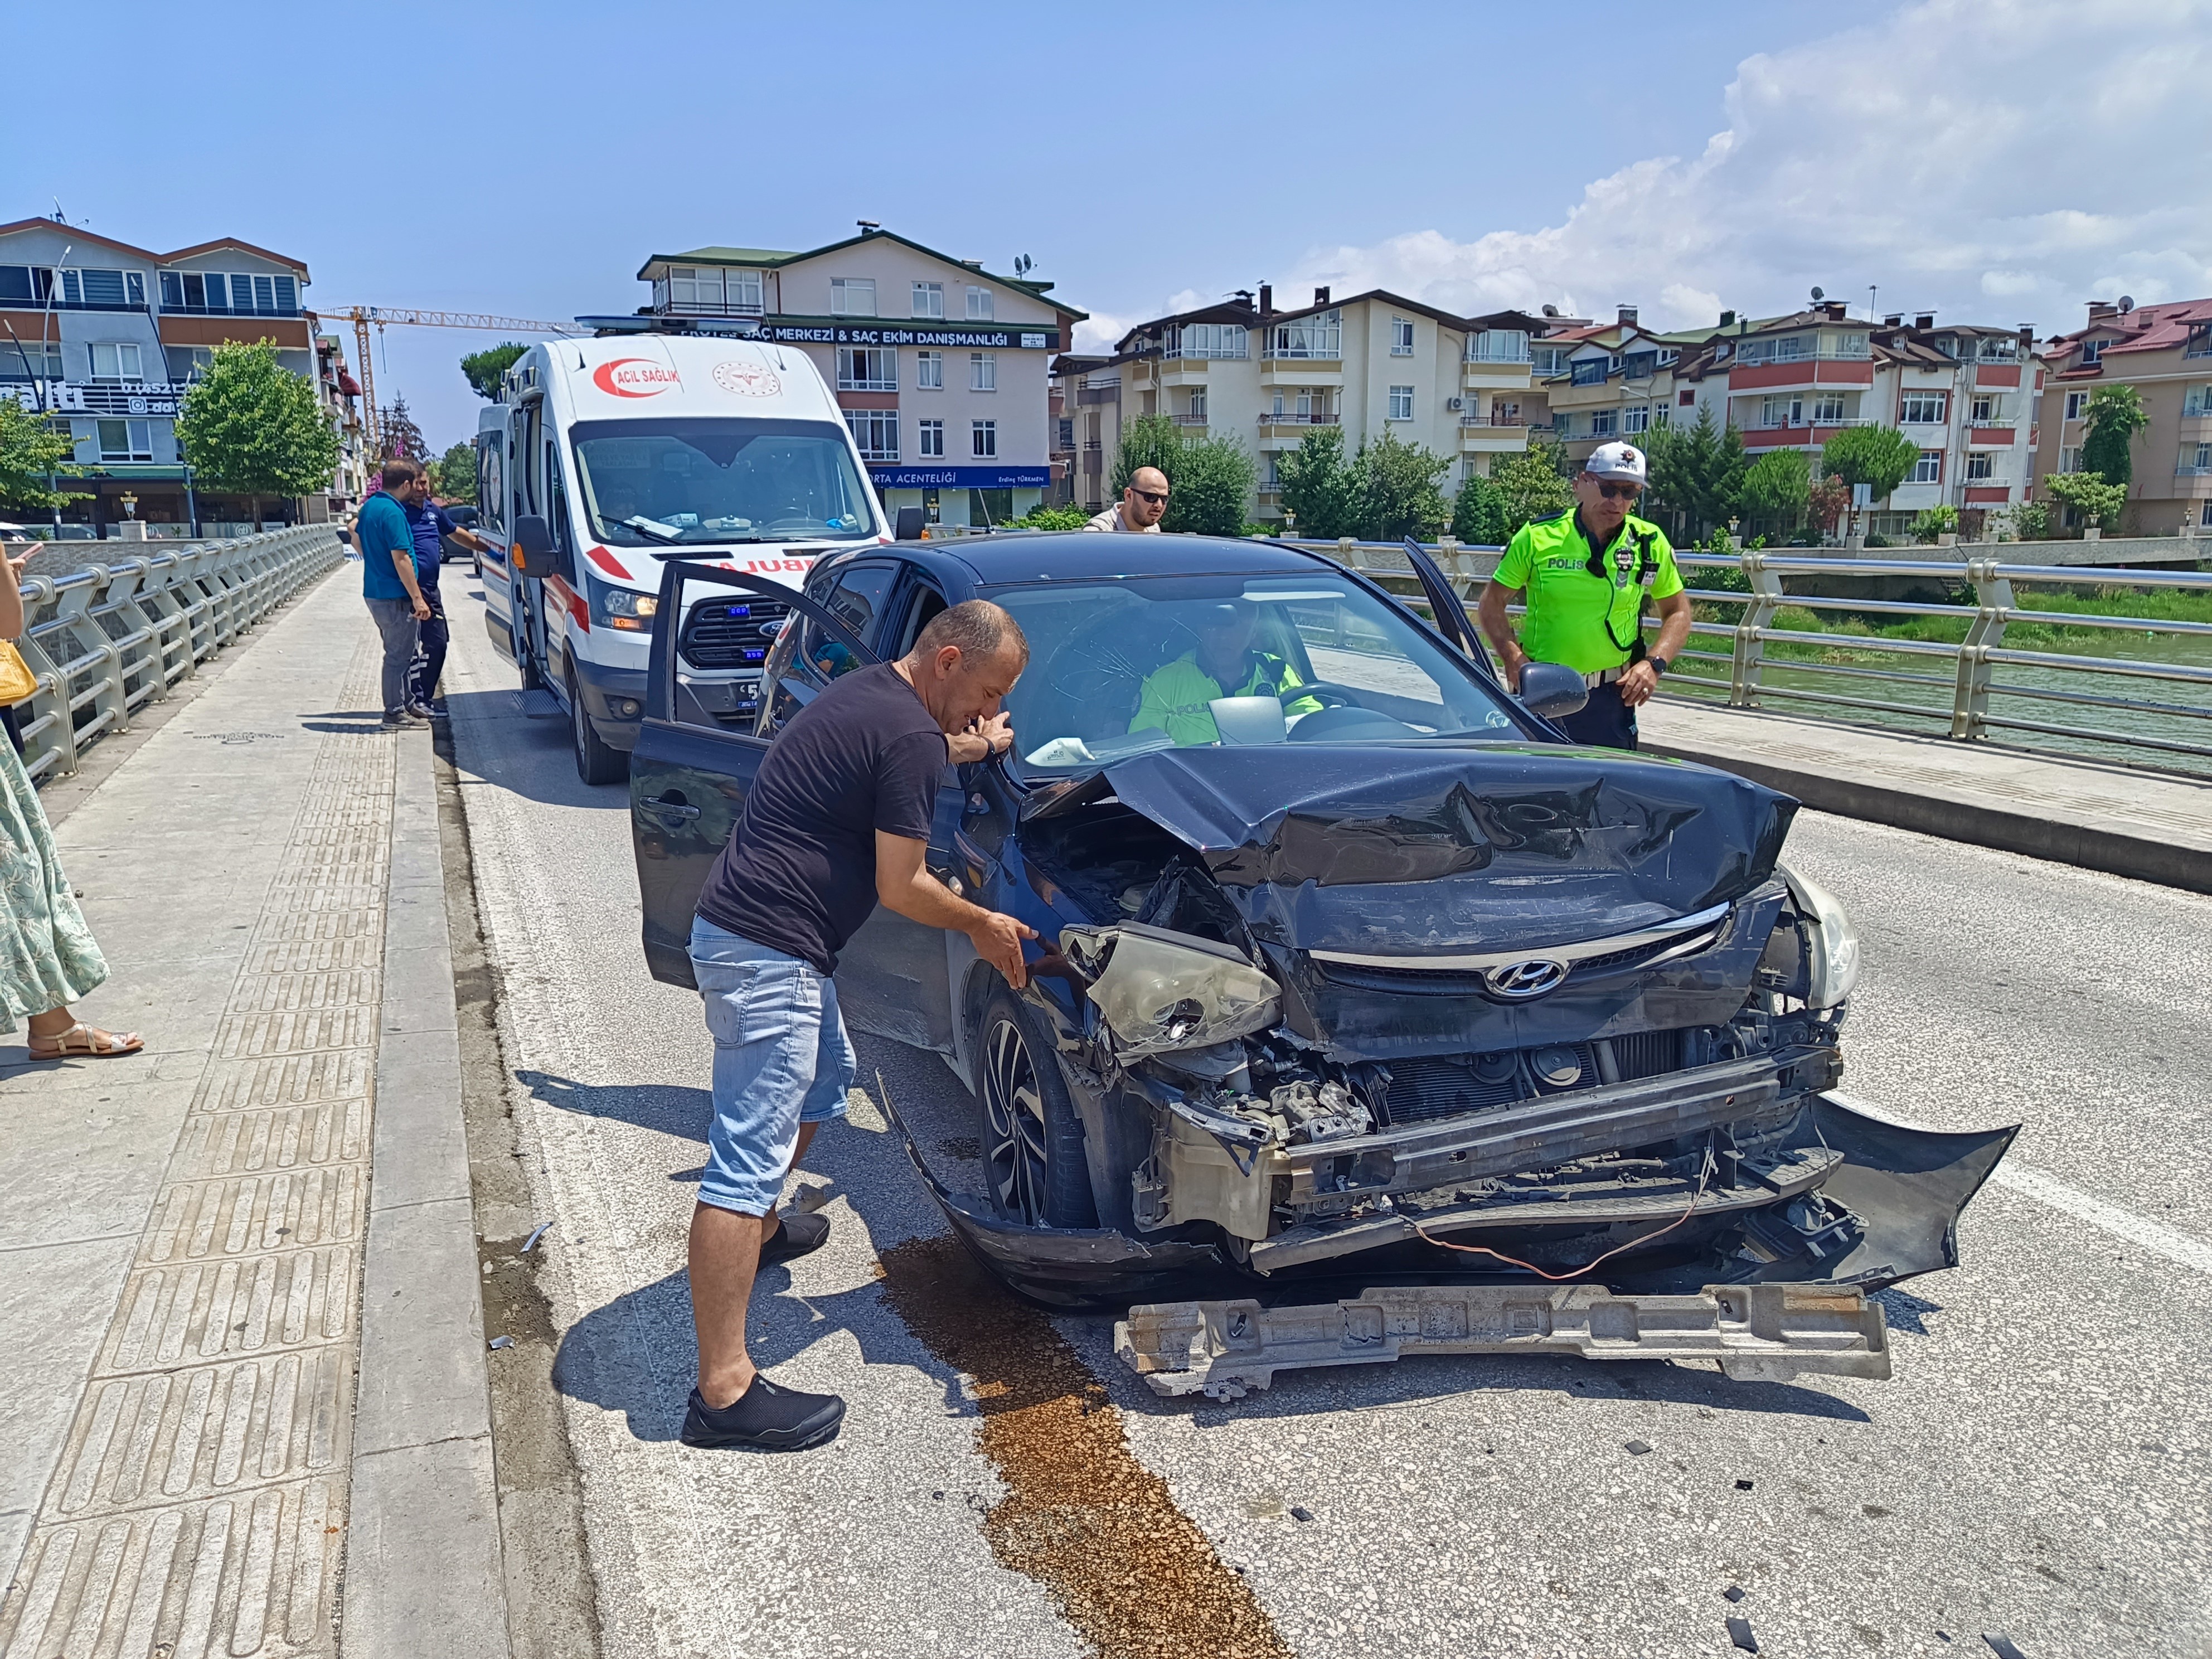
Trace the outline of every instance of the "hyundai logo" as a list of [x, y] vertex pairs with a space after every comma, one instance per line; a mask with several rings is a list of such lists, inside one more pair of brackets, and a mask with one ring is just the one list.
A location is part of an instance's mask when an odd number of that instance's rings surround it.
[[1485, 983], [1492, 994], [1504, 999], [1516, 1000], [1533, 1000], [1553, 990], [1568, 976], [1569, 964], [1555, 959], [1533, 958], [1499, 966], [1485, 974]]

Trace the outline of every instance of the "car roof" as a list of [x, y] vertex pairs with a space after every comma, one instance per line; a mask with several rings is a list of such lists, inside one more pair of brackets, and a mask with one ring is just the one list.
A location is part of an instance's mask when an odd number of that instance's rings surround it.
[[1094, 579], [1148, 574], [1310, 573], [1319, 561], [1317, 556], [1255, 539], [1194, 536], [1062, 532], [1041, 532], [1024, 535], [994, 534], [931, 547], [966, 564], [980, 586], [1052, 580]]

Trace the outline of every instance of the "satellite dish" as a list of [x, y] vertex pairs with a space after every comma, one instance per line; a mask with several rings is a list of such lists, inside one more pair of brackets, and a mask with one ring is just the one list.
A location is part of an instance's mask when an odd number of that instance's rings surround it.
[[1547, 318], [1558, 318], [1560, 313], [1558, 307], [1553, 304], [1547, 303], [1541, 307], [1541, 314]]
[[2136, 302], [2130, 295], [2123, 295], [2118, 301], [2118, 310], [2123, 315], [2132, 312], [2136, 306]]
[[1034, 262], [1030, 256], [1026, 254], [1018, 255], [1014, 262], [1014, 270], [1018, 277], [1024, 277], [1033, 267]]
[[1825, 298], [1824, 289], [1819, 286], [1814, 286], [1811, 290], [1811, 298], [1814, 302], [1818, 303]]

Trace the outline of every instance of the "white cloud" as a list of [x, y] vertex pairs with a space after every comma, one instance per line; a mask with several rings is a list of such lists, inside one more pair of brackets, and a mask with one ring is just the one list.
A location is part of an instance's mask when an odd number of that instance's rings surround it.
[[1763, 313], [1802, 304], [1811, 285], [1863, 307], [1874, 283], [1882, 311], [1934, 309], [1964, 320], [2078, 327], [2081, 301], [2128, 292], [2144, 301], [2212, 294], [2212, 214], [2203, 179], [2201, 89], [2212, 72], [2212, 0], [1919, 0], [1884, 19], [1788, 52], [1746, 58], [1725, 95], [1728, 125], [1695, 158], [1647, 158], [1591, 184], [1562, 223], [1533, 232], [1497, 231], [1465, 244], [1424, 229], [1373, 245], [1311, 249], [1281, 289], [1328, 283], [1342, 294], [1380, 285], [1467, 313], [1557, 303], [1571, 314], [1608, 316], [1616, 303], [1637, 303], [1646, 323], [1683, 327], [1715, 321], [1721, 306]]

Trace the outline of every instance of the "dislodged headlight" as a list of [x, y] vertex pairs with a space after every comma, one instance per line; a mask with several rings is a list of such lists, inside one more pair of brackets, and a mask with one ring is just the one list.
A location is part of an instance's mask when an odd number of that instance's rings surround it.
[[1279, 1018], [1279, 992], [1273, 981], [1230, 948], [1192, 937], [1133, 924], [1106, 930], [1072, 927], [1063, 931], [1061, 949], [1072, 962], [1094, 977], [1086, 992], [1115, 1039], [1116, 1052], [1126, 1060], [1170, 1051], [1206, 1048], [1268, 1028]]
[[1856, 931], [1839, 902], [1826, 890], [1791, 871], [1782, 870], [1802, 921], [1808, 948], [1808, 1007], [1829, 1010], [1845, 1002], [1855, 985], [1861, 968], [1861, 948]]

